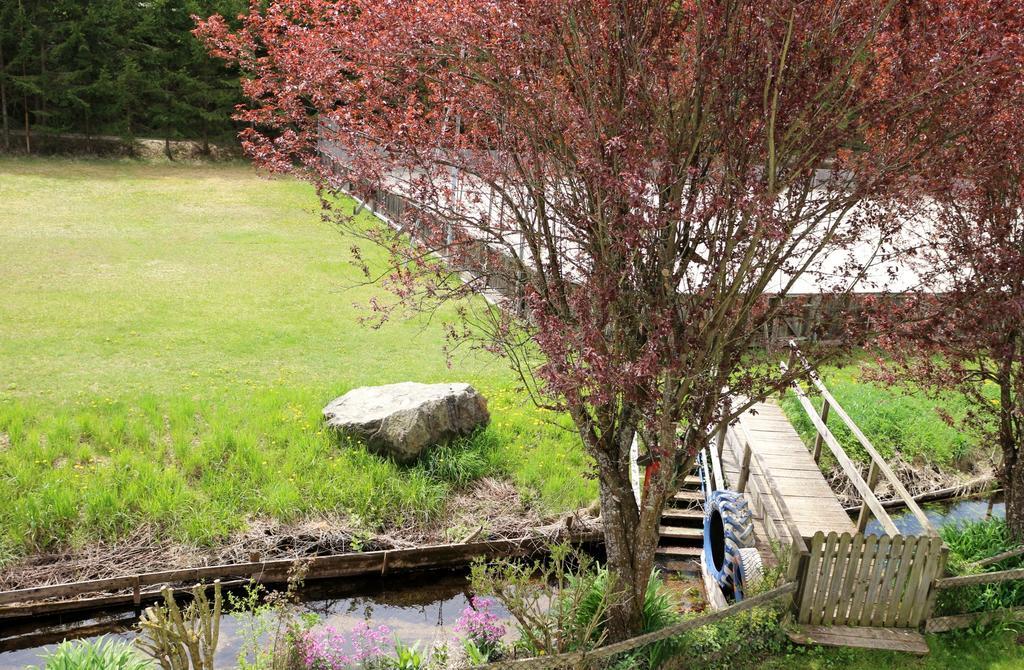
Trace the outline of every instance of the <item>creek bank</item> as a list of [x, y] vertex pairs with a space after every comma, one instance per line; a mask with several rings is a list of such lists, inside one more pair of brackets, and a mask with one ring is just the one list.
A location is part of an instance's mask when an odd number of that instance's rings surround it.
[[263, 517], [250, 519], [246, 529], [232, 536], [216, 547], [205, 548], [168, 540], [158, 527], [143, 525], [122, 539], [110, 542], [93, 542], [82, 548], [27, 556], [6, 565], [0, 571], [0, 591], [11, 590], [191, 567], [244, 563], [345, 553], [404, 549], [467, 541], [503, 540], [547, 532], [567, 524], [574, 530], [598, 527], [590, 513], [583, 510], [560, 517], [547, 516], [522, 497], [512, 483], [485, 477], [450, 499], [442, 519], [427, 519], [407, 526], [373, 530], [362, 528], [352, 519], [343, 515], [310, 518], [297, 523], [285, 524]]
[[[945, 469], [930, 463], [919, 464], [911, 463], [897, 457], [886, 460], [912, 497], [922, 502], [969, 495], [977, 495], [996, 488], [997, 484], [992, 467], [987, 464], [977, 464], [970, 472], [953, 469]], [[833, 463], [823, 468], [825, 477], [842, 505], [849, 510], [859, 508], [863, 500], [849, 479], [838, 465]], [[899, 507], [898, 497], [890, 484], [883, 479], [875, 489], [876, 495], [885, 508]], [[868, 480], [868, 466], [859, 464], [863, 479]]]

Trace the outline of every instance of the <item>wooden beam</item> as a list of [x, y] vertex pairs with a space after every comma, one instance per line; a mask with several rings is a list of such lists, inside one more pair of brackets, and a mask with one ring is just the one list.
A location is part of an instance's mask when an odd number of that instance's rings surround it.
[[823, 438], [826, 444], [837, 460], [841, 468], [857, 490], [868, 507], [879, 521], [888, 535], [895, 535], [900, 533], [889, 516], [860, 474], [858, 469], [828, 428], [822, 422], [806, 394], [799, 385], [794, 384], [793, 388], [802, 406]]
[[746, 486], [749, 478], [752, 449], [749, 441], [745, 441], [743, 455], [739, 477], [736, 490], [741, 493], [745, 492]]
[[720, 489], [727, 489], [728, 487], [725, 480], [719, 454], [715, 449], [708, 447], [707, 451], [709, 454], [711, 462], [711, 471], [713, 475], [715, 485]]
[[[864, 532], [869, 519], [869, 510], [865, 499], [860, 508], [856, 525], [858, 534]], [[872, 461], [868, 475], [867, 484], [869, 488], [873, 493], [877, 485], [880, 475], [876, 461]]]
[[1024, 579], [1024, 568], [1013, 569], [989, 573], [984, 573], [973, 575], [967, 575], [944, 578], [935, 580], [934, 587], [939, 590], [974, 585], [996, 583]]
[[920, 655], [929, 654], [929, 648], [923, 636], [917, 631], [905, 629], [851, 626], [814, 626], [802, 625], [787, 632], [788, 637], [795, 643], [807, 645], [837, 646], [881, 650], [897, 651]]
[[1015, 607], [983, 612], [929, 618], [925, 624], [925, 632], [930, 633], [937, 633], [970, 627], [978, 623], [986, 624], [993, 621], [1019, 621], [1024, 620], [1024, 607]]
[[720, 621], [735, 615], [789, 596], [797, 590], [797, 583], [788, 582], [764, 593], [745, 599], [726, 608], [701, 616], [685, 620], [676, 624], [632, 638], [586, 651], [571, 652], [563, 654], [493, 662], [485, 665], [472, 666], [483, 670], [542, 668], [589, 667], [588, 660], [611, 657], [676, 636], [682, 633]]
[[801, 363], [808, 372], [808, 376], [821, 395], [826, 406], [831, 406], [858, 440], [871, 458], [873, 463], [877, 463], [883, 475], [914, 515], [925, 531], [936, 536], [937, 532], [923, 511], [866, 436], [828, 390], [816, 372], [812, 369], [796, 347], [795, 342], [791, 341], [792, 350], [797, 356]]
[[[186, 568], [28, 588], [0, 592], [0, 604], [25, 603], [52, 598], [65, 598], [88, 594], [119, 591], [133, 591], [139, 587], [225, 578], [250, 578], [269, 583], [287, 581], [292, 568], [299, 564], [308, 565], [307, 580], [348, 576], [379, 574], [386, 563], [389, 570], [411, 570], [465, 565], [477, 557], [528, 555], [543, 551], [544, 537], [525, 537], [516, 539], [487, 541], [468, 544], [439, 545], [405, 549], [271, 560], [267, 561]], [[600, 533], [573, 533], [567, 540], [573, 543], [601, 541]], [[0, 615], [8, 609], [0, 606]]]
[[[812, 456], [815, 463], [820, 464], [821, 449], [823, 441], [822, 435], [819, 432], [815, 437]], [[821, 420], [824, 425], [827, 425], [831, 405], [826, 399], [823, 403], [820, 415]]]
[[[993, 484], [997, 484], [995, 476], [984, 476], [960, 485], [938, 489], [914, 495], [913, 500], [918, 503], [947, 500], [952, 498], [969, 497], [986, 491], [993, 494], [998, 492], [999, 488], [991, 488]], [[898, 498], [881, 501], [882, 506], [887, 510], [898, 509], [907, 506], [903, 500]], [[860, 506], [852, 506], [844, 509], [849, 513], [857, 512]]]
[[1024, 555], [1024, 546], [1015, 548], [975, 562], [975, 565], [982, 567], [988, 566], [1016, 556]]

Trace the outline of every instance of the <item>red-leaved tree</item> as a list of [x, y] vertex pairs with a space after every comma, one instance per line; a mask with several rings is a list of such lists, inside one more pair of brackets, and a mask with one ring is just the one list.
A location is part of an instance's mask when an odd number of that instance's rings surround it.
[[[568, 412], [596, 467], [609, 568], [614, 578], [608, 629], [613, 639], [638, 630], [663, 506], [717, 425], [790, 381], [772, 366], [746, 365], [767, 326], [787, 308], [786, 296], [801, 292], [845, 295], [868, 274], [867, 264], [901, 224], [896, 197], [913, 188], [910, 178], [932, 150], [960, 132], [955, 123], [933, 133], [945, 106], [974, 88], [1000, 49], [999, 29], [977, 23], [997, 4], [1010, 11], [1015, 3], [855, 0], [708, 0], [273, 0], [254, 3], [240, 30], [231, 33], [219, 16], [200, 22], [197, 32], [214, 54], [239, 64], [249, 105], [237, 117], [250, 125], [241, 137], [246, 150], [262, 166], [311, 178], [329, 197], [342, 186], [365, 199], [379, 189], [402, 195], [410, 205], [392, 228], [367, 230], [340, 211], [328, 210], [341, 226], [389, 248], [393, 262], [380, 279], [407, 303], [422, 307], [499, 287], [508, 298], [497, 309], [462, 300], [467, 326], [454, 332], [478, 338], [510, 358], [537, 401]], [[630, 445], [636, 433], [661, 466], [638, 507], [630, 489]], [[317, 149], [331, 146], [334, 160], [325, 162]]]
[[1001, 452], [1000, 481], [1005, 494], [1008, 527], [1018, 540], [1024, 540], [1024, 74], [1024, 24], [1018, 11], [989, 17], [1002, 35], [1002, 57], [990, 65], [984, 85], [973, 89], [969, 98], [950, 106], [949, 124], [968, 105], [972, 108], [970, 129], [936, 152], [921, 167], [919, 179], [930, 197], [922, 203], [921, 218], [931, 223], [918, 231], [914, 263], [922, 279], [922, 289], [902, 301], [901, 308], [882, 315], [883, 342], [892, 356], [883, 369], [887, 382], [911, 384], [941, 398], [950, 391], [962, 393], [970, 403], [963, 424]]

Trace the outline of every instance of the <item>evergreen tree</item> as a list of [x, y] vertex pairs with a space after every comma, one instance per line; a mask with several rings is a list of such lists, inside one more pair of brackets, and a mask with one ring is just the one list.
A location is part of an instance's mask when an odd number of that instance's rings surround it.
[[0, 148], [11, 148], [13, 128], [20, 127], [26, 151], [33, 150], [32, 134], [80, 133], [88, 136], [113, 135], [125, 138], [154, 135], [169, 141], [177, 139], [198, 139], [208, 151], [209, 141], [224, 141], [233, 135], [232, 111], [241, 97], [236, 74], [211, 59], [192, 35], [192, 15], [207, 16], [213, 13], [236, 16], [247, 8], [246, 0], [10, 0], [0, 3]]

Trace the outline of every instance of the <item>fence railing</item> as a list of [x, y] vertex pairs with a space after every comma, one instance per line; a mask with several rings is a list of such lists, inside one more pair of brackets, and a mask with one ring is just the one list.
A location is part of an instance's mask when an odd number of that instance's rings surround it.
[[[978, 624], [984, 624], [999, 620], [1024, 620], [1024, 607], [1011, 607], [1001, 609], [978, 612], [948, 615], [929, 618], [925, 625], [925, 631], [935, 633], [969, 627]], [[933, 584], [933, 592], [969, 586], [993, 584], [1024, 579], [1024, 567], [993, 572], [970, 575], [952, 576], [936, 579]], [[1024, 547], [1019, 547], [977, 562], [974, 565], [982, 567], [1024, 554]]]
[[[789, 363], [779, 363], [784, 371], [797, 364], [801, 366], [803, 375], [822, 397], [822, 409], [816, 412], [810, 399], [798, 382], [794, 381], [791, 387], [802, 407], [816, 429], [813, 451], [813, 457], [816, 463], [820, 462], [821, 447], [824, 443], [832, 453], [840, 467], [862, 498], [862, 502], [856, 525], [857, 531], [863, 533], [872, 513], [888, 535], [898, 535], [899, 531], [874, 492], [880, 480], [884, 478], [921, 525], [926, 534], [933, 536], [937, 534], [929, 519], [873, 445], [823, 383], [815, 369], [808, 363], [792, 339], [789, 344], [792, 352]], [[827, 421], [833, 410], [858, 441], [871, 460], [866, 482], [859, 469], [828, 427]]]
[[[749, 482], [752, 462], [756, 465], [759, 474], [767, 485], [768, 493], [777, 508], [791, 540], [787, 579], [796, 582], [801, 589], [804, 581], [800, 577], [805, 568], [810, 557], [810, 551], [790, 509], [778, 483], [758, 453], [752, 449], [751, 438], [740, 420], [734, 426], [734, 434], [738, 439], [742, 455], [739, 478], [736, 487], [737, 492], [745, 493]], [[793, 601], [797, 602], [801, 594], [799, 592]]]

